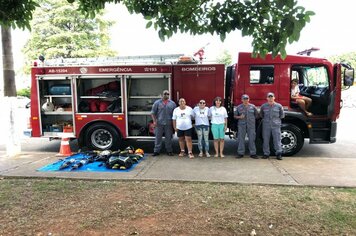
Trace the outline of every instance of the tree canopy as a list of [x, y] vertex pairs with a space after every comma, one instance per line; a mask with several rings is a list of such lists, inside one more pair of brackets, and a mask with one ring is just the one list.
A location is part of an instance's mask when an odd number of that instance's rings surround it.
[[[100, 10], [105, 8], [105, 3], [123, 3], [131, 13], [136, 13], [141, 14], [148, 21], [146, 27], [154, 27], [158, 32], [158, 36], [163, 40], [170, 37], [177, 32], [188, 33], [194, 35], [207, 33], [214, 34], [218, 34], [223, 41], [228, 33], [235, 30], [240, 30], [243, 36], [251, 36], [253, 39], [252, 44], [254, 54], [263, 56], [269, 52], [276, 56], [279, 52], [283, 58], [286, 54], [286, 47], [287, 43], [292, 43], [299, 40], [301, 31], [314, 13], [297, 4], [297, 0], [247, 0], [243, 1], [229, 0], [222, 1], [210, 0], [148, 0], [144, 1], [138, 0], [67, 0], [69, 3], [78, 2], [80, 10], [93, 18]], [[0, 0], [7, 4], [1, 4], [2, 10], [0, 17], [0, 24], [10, 25], [20, 27], [29, 27], [29, 22], [32, 18], [32, 13], [37, 4], [32, 0], [21, 0], [11, 1]], [[7, 14], [8, 9], [12, 15]]]
[[86, 17], [78, 11], [78, 3], [69, 4], [64, 0], [41, 0], [40, 5], [34, 12], [31, 24], [32, 31], [30, 37], [23, 50], [25, 54], [27, 61], [32, 61], [42, 54], [46, 59], [55, 58], [75, 58], [105, 56], [115, 56], [117, 53], [110, 49], [109, 44], [109, 36], [108, 29], [114, 23], [103, 19], [103, 12], [98, 12], [95, 18], [91, 19]]
[[336, 55], [332, 56], [329, 58], [328, 59], [334, 63], [339, 62], [337, 63], [343, 62], [351, 65], [352, 68], [356, 68], [356, 52], [348, 52], [350, 53], [345, 53], [340, 55]]

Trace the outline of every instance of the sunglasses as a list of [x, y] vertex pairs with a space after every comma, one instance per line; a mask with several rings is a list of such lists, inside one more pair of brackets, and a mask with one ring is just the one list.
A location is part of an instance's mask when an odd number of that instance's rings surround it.
[[271, 95], [267, 96], [270, 98], [271, 97], [275, 97]]
[[205, 102], [199, 102], [199, 104], [205, 104]]
[[164, 93], [164, 95], [169, 95], [169, 93]]

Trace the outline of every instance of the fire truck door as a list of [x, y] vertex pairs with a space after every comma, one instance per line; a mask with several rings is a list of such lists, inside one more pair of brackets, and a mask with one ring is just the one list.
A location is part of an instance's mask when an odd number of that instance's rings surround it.
[[333, 68], [333, 77], [330, 78], [330, 93], [328, 107], [328, 116], [332, 121], [336, 120], [340, 113], [341, 103], [341, 65], [339, 64], [335, 64]]

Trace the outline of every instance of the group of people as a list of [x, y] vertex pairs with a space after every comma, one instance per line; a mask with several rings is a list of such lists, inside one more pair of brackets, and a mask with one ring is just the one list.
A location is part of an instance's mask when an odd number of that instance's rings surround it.
[[248, 145], [250, 153], [251, 158], [257, 159], [255, 142], [256, 136], [255, 128], [256, 120], [259, 116], [262, 118], [262, 126], [263, 148], [263, 154], [262, 158], [265, 159], [269, 158], [270, 152], [270, 137], [272, 136], [275, 153], [278, 160], [282, 160], [281, 131], [282, 118], [284, 118], [284, 111], [282, 105], [276, 102], [275, 101], [275, 96], [271, 91], [267, 95], [267, 102], [262, 105], [259, 114], [255, 106], [249, 102], [249, 96], [245, 94], [241, 96], [242, 103], [235, 109], [234, 114], [234, 118], [238, 120], [238, 153], [237, 158], [243, 158], [245, 151], [245, 138], [247, 132], [248, 141]]
[[224, 139], [227, 126], [227, 111], [222, 105], [222, 97], [217, 97], [214, 99], [213, 104], [210, 108], [206, 106], [206, 101], [202, 99], [196, 107], [192, 108], [186, 104], [185, 98], [179, 98], [179, 106], [177, 107], [173, 101], [169, 99], [169, 91], [164, 90], [162, 99], [156, 101], [153, 105], [151, 113], [153, 124], [155, 127], [155, 144], [153, 156], [159, 155], [161, 149], [163, 132], [165, 137], [165, 147], [168, 155], [172, 156], [172, 138], [173, 130], [176, 132], [178, 137], [180, 150], [179, 157], [183, 157], [187, 155], [190, 158], [194, 158], [192, 147], [193, 124], [192, 120], [196, 120], [194, 127], [198, 137], [199, 157], [210, 157], [209, 148], [209, 137], [210, 127], [212, 132], [214, 141], [215, 157], [224, 157]]
[[[202, 99], [196, 107], [192, 108], [187, 105], [184, 98], [180, 98], [178, 107], [169, 97], [169, 90], [164, 90], [162, 99], [157, 100], [153, 105], [151, 113], [153, 124], [155, 127], [155, 143], [153, 156], [159, 156], [162, 145], [162, 136], [165, 135], [165, 147], [168, 155], [173, 157], [172, 141], [173, 131], [177, 133], [180, 148], [179, 157], [183, 157], [187, 155], [190, 158], [195, 158], [192, 149], [193, 120], [195, 120], [194, 127], [198, 137], [199, 157], [210, 157], [209, 148], [209, 136], [210, 128], [212, 133], [215, 152], [215, 157], [224, 158], [224, 142], [225, 132], [227, 128], [227, 120], [228, 116], [227, 111], [222, 105], [222, 97], [215, 98], [211, 107], [207, 107], [206, 101]], [[270, 137], [272, 136], [277, 159], [282, 160], [281, 135], [281, 120], [284, 116], [283, 106], [275, 101], [275, 97], [273, 93], [267, 93], [267, 103], [263, 104], [259, 113], [254, 105], [249, 102], [249, 97], [246, 93], [242, 97], [242, 103], [235, 110], [234, 118], [238, 120], [238, 154], [237, 158], [243, 158], [245, 151], [245, 138], [247, 133], [249, 144], [250, 158], [257, 158], [255, 141], [256, 137], [255, 127], [256, 119], [260, 116], [263, 121], [263, 158], [269, 158], [270, 152]]]

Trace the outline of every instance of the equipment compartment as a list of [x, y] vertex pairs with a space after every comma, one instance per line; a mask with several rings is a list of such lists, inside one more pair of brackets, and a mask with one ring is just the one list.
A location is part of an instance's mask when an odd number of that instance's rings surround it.
[[39, 99], [40, 121], [42, 136], [51, 137], [60, 137], [63, 132], [64, 127], [73, 127], [73, 110], [72, 106], [73, 102], [72, 91], [72, 79], [67, 77], [38, 77]]
[[149, 76], [126, 76], [126, 86], [127, 90], [126, 94], [127, 98], [128, 122], [128, 136], [152, 136], [153, 134], [149, 130], [150, 123], [152, 123], [151, 114], [150, 116], [153, 103], [157, 100], [161, 98], [161, 93], [165, 90], [170, 90], [170, 83], [169, 77], [162, 75], [153, 75]]
[[77, 90], [78, 98], [77, 111], [80, 113], [92, 113], [96, 112], [107, 113], [122, 113], [122, 91], [121, 78], [116, 76], [108, 77], [81, 77], [77, 79]]

